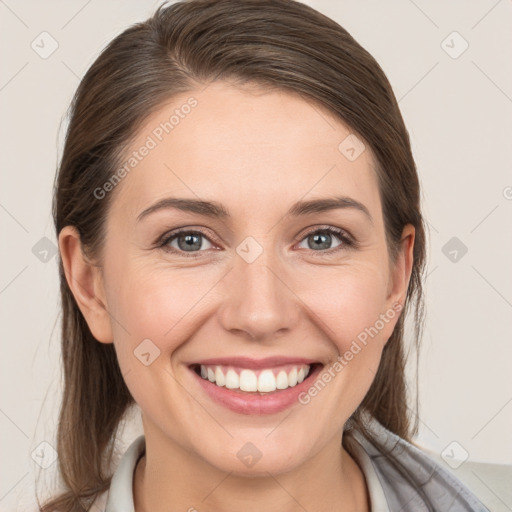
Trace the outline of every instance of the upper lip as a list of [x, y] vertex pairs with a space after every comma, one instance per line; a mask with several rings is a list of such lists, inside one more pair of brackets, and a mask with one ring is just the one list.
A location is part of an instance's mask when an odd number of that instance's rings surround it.
[[216, 365], [231, 366], [256, 369], [269, 368], [290, 364], [302, 365], [309, 364], [320, 363], [320, 361], [311, 359], [303, 358], [279, 356], [270, 357], [259, 359], [255, 359], [248, 357], [237, 356], [239, 357], [228, 357], [204, 359], [193, 363], [189, 366], [198, 365], [212, 366]]

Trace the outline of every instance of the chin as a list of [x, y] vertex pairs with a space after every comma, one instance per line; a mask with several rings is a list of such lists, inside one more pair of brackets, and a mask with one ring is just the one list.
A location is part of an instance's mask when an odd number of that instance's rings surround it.
[[304, 450], [297, 447], [270, 446], [266, 443], [267, 447], [263, 446], [264, 442], [259, 443], [257, 442], [246, 441], [244, 442], [232, 442], [232, 446], [228, 450], [224, 450], [220, 453], [212, 453], [205, 459], [208, 463], [222, 471], [234, 475], [242, 477], [256, 477], [281, 474], [292, 470], [304, 462]]

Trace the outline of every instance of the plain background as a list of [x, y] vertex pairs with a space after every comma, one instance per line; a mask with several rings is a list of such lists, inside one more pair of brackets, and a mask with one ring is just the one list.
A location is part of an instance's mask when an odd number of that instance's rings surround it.
[[[506, 0], [433, 2], [405, 0], [386, 1], [310, 0], [305, 2], [339, 22], [376, 58], [390, 80], [409, 131], [423, 189], [425, 215], [430, 228], [428, 274], [426, 283], [427, 317], [419, 368], [420, 430], [416, 440], [456, 474], [465, 468], [484, 468], [476, 463], [512, 465], [512, 264], [512, 11], [512, 2]], [[58, 286], [56, 243], [50, 208], [54, 174], [62, 151], [65, 113], [81, 77], [110, 40], [133, 23], [146, 19], [161, 2], [139, 1], [26, 1], [0, 0], [1, 53], [0, 88], [2, 185], [0, 191], [0, 215], [2, 246], [0, 291], [2, 341], [0, 415], [1, 448], [0, 489], [1, 510], [28, 510], [36, 468], [34, 450], [52, 450], [60, 386]], [[512, 510], [512, 502], [491, 474], [475, 471], [477, 492], [492, 496], [498, 510]], [[50, 56], [40, 55], [53, 46], [59, 45]]]

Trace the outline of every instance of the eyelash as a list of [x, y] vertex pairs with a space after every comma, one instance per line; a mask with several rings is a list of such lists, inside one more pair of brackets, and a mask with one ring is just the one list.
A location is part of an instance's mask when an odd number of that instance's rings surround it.
[[[302, 242], [305, 238], [318, 233], [334, 235], [338, 237], [342, 243], [336, 247], [329, 249], [317, 251], [310, 250], [313, 252], [317, 252], [324, 255], [330, 255], [341, 250], [345, 250], [349, 248], [357, 248], [357, 244], [354, 238], [344, 230], [330, 226], [319, 226], [304, 234], [300, 239], [295, 242]], [[204, 250], [188, 252], [169, 247], [168, 244], [181, 234], [187, 234], [200, 235], [207, 239], [210, 243], [214, 244], [206, 234], [200, 230], [191, 230], [186, 228], [182, 228], [165, 234], [157, 241], [156, 246], [166, 252], [182, 255], [186, 257], [194, 258], [201, 257]]]

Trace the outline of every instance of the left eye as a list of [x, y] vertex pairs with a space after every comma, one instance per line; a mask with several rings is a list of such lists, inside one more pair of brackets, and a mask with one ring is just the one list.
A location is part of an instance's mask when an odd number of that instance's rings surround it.
[[[309, 233], [302, 239], [314, 246], [316, 243], [317, 248], [326, 250], [338, 248], [340, 246], [350, 246], [351, 243], [347, 236], [341, 230], [329, 227], [327, 228], [317, 229]], [[334, 237], [341, 241], [335, 247], [329, 247]], [[309, 249], [312, 247], [305, 247]]]

